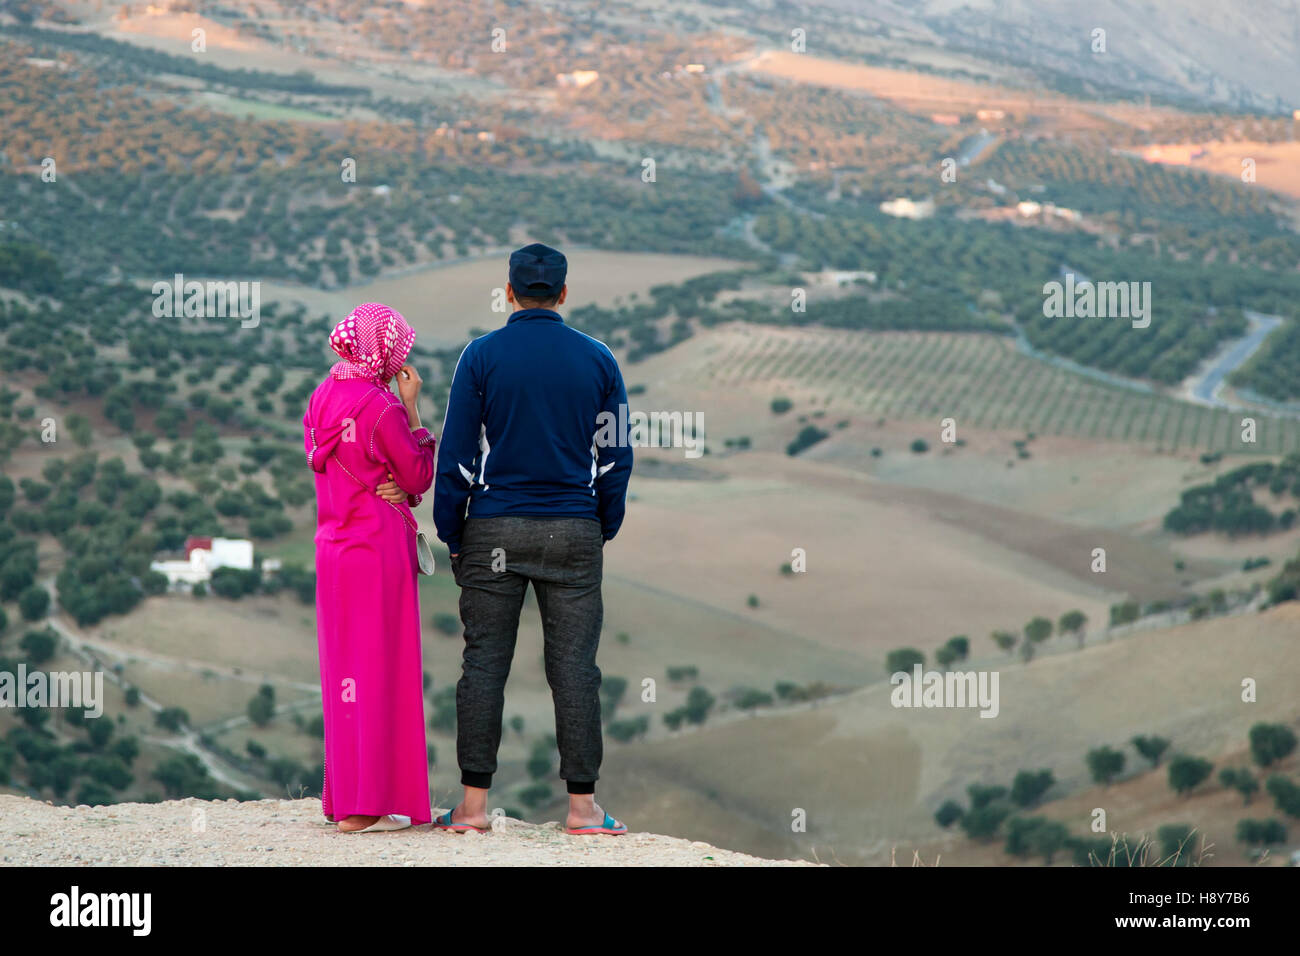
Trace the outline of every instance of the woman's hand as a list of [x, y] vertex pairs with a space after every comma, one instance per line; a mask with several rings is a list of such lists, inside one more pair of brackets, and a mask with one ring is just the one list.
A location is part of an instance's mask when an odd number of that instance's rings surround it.
[[408, 417], [408, 425], [413, 431], [422, 427], [418, 409], [418, 397], [422, 384], [422, 380], [414, 367], [408, 364], [402, 366], [396, 376], [399, 395]]
[[407, 364], [402, 366], [396, 377], [399, 395], [403, 405], [410, 409], [415, 408], [422, 384], [422, 380], [418, 372], [412, 365]]
[[396, 483], [390, 473], [387, 480], [379, 485], [376, 490], [377, 495], [383, 499], [391, 503], [398, 504], [405, 502], [408, 496]]

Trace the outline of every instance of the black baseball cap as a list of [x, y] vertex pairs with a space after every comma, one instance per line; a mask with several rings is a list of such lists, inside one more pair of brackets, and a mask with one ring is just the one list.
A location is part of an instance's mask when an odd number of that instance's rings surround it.
[[512, 252], [509, 261], [509, 282], [516, 295], [532, 299], [549, 299], [557, 297], [565, 285], [567, 274], [567, 259], [560, 251], [540, 243], [534, 243]]

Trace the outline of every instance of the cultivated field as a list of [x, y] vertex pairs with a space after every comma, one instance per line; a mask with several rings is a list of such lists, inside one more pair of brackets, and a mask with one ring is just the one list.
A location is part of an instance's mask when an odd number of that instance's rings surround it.
[[908, 108], [925, 110], [945, 108], [973, 109], [978, 108], [1021, 109], [1033, 100], [1026, 93], [936, 75], [883, 67], [875, 67], [778, 50], [764, 52], [744, 65], [748, 70], [801, 83], [836, 87], [865, 92]]
[[1145, 148], [1140, 155], [1148, 162], [1185, 167], [1231, 177], [1241, 181], [1246, 160], [1253, 161], [1254, 183], [1262, 188], [1300, 199], [1300, 142], [1269, 143], [1246, 141], [1212, 142], [1153, 145]]
[[757, 327], [735, 324], [704, 332], [700, 339], [646, 363], [645, 382], [659, 382], [665, 390], [706, 385], [720, 392], [737, 389], [790, 397], [799, 409], [820, 409], [831, 424], [842, 414], [931, 422], [936, 438], [940, 419], [952, 417], [960, 428], [1029, 432], [1144, 445], [1166, 451], [1192, 450], [1281, 454], [1300, 449], [1300, 421], [1256, 414], [1258, 441], [1253, 447], [1240, 442], [1240, 415], [1102, 381], [1022, 354], [1010, 338], [981, 334], [846, 331]]

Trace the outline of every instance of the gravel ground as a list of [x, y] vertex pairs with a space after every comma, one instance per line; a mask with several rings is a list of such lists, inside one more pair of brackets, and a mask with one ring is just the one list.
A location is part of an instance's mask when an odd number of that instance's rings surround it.
[[390, 833], [341, 834], [321, 816], [319, 800], [205, 801], [190, 799], [152, 804], [134, 803], [92, 807], [57, 806], [21, 797], [0, 795], [0, 865], [254, 866], [527, 866], [531, 865], [622, 866], [769, 866], [812, 865], [798, 861], [772, 861], [677, 838], [634, 832], [619, 837], [566, 835], [558, 822], [532, 824], [501, 818], [491, 834], [449, 834], [427, 825]]

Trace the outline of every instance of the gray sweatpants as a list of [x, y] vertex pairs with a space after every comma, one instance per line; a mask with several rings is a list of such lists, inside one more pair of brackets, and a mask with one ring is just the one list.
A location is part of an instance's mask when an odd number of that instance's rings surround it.
[[603, 755], [599, 690], [602, 676], [595, 662], [602, 622], [603, 538], [599, 521], [581, 518], [540, 518], [507, 516], [467, 519], [459, 555], [451, 564], [460, 592], [459, 608], [464, 630], [463, 668], [457, 687], [457, 754], [463, 785], [488, 788], [497, 767], [497, 753], [501, 737], [505, 686], [514, 654], [520, 612], [528, 583], [532, 583], [542, 618], [545, 670], [553, 699], [561, 775], [570, 793], [593, 793]]

